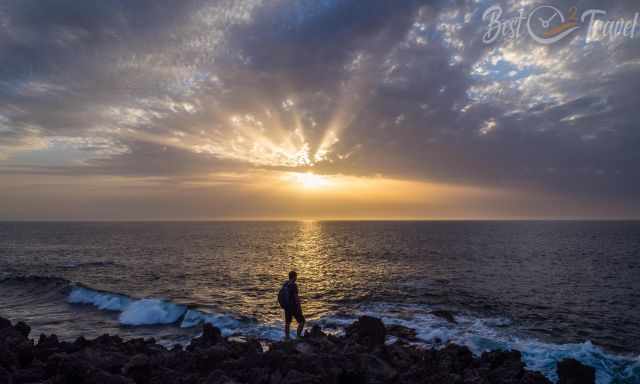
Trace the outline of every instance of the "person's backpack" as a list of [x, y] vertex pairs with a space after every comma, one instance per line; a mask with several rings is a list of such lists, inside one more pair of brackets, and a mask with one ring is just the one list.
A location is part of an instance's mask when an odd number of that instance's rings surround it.
[[289, 283], [288, 281], [283, 284], [283, 285], [278, 294], [278, 302], [281, 307], [286, 310], [290, 307], [290, 301]]

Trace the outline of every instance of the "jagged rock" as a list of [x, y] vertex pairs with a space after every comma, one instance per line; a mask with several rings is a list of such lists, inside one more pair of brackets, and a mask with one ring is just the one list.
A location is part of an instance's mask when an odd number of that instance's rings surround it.
[[0, 383], [7, 384], [13, 384], [13, 380], [12, 376], [9, 371], [1, 367], [0, 368]]
[[270, 374], [268, 384], [278, 384], [282, 381], [282, 377], [283, 377], [280, 371], [278, 370], [276, 370]]
[[[388, 327], [390, 333], [406, 335], [391, 345], [384, 345], [387, 329], [380, 319], [364, 316], [347, 328], [346, 336], [327, 335], [318, 327], [314, 327], [300, 340], [271, 343], [267, 352], [263, 352], [259, 341], [252, 338], [223, 338], [218, 329], [209, 325], [204, 325], [202, 336], [194, 339], [188, 348], [164, 348], [151, 339], [124, 340], [116, 336], [103, 335], [93, 340], [79, 338], [73, 343], [61, 342], [54, 336], [41, 336], [36, 345], [24, 336], [26, 328], [10, 326], [0, 329], [0, 384], [40, 383], [45, 384], [309, 384], [366, 384], [387, 383], [408, 384], [416, 382], [462, 384], [551, 384], [539, 373], [525, 371], [519, 351], [496, 351], [483, 354], [480, 358], [474, 358], [468, 348], [451, 344], [440, 350], [426, 350], [408, 344], [402, 340], [411, 336], [411, 332], [401, 327]], [[562, 384], [576, 383], [581, 381], [570, 381]], [[573, 367], [570, 373], [577, 377]]]
[[320, 326], [316, 324], [317, 325], [314, 325], [310, 331], [305, 331], [305, 337], [308, 338], [316, 339], [321, 338], [325, 338], [327, 335], [321, 330]]
[[199, 349], [195, 352], [193, 357], [195, 366], [198, 370], [203, 371], [210, 371], [214, 368], [218, 367], [222, 362], [230, 358], [232, 354], [228, 347], [223, 345], [215, 345], [205, 349]]
[[28, 367], [34, 359], [34, 355], [33, 346], [32, 342], [24, 340], [23, 341], [14, 345], [14, 350], [20, 367]]
[[228, 377], [223, 371], [218, 370], [213, 372], [208, 376], [208, 377], [204, 383], [205, 384], [236, 384], [238, 383], [234, 380]]
[[304, 355], [311, 355], [315, 353], [315, 349], [310, 343], [300, 342], [301, 343], [296, 343], [295, 347], [297, 351]]
[[[12, 368], [27, 367], [33, 359], [33, 342], [25, 337], [22, 332], [14, 327], [6, 327], [0, 330], [0, 365], [8, 369]], [[21, 327], [23, 333], [25, 329]]]
[[0, 330], [6, 328], [13, 326], [9, 320], [2, 317], [0, 317]]
[[488, 377], [492, 383], [503, 384], [518, 383], [525, 373], [524, 368], [524, 364], [521, 359], [521, 353], [518, 351], [494, 351], [492, 352], [487, 352], [482, 354], [481, 361], [488, 364], [490, 370], [488, 374]]
[[102, 371], [96, 371], [91, 377], [91, 384], [135, 384], [135, 382], [131, 379], [120, 375], [112, 374]]
[[[149, 347], [155, 345], [148, 341], [140, 338], [124, 341], [124, 347], [127, 353], [131, 355], [140, 354], [144, 354], [149, 351]], [[103, 338], [105, 339], [101, 340], [102, 348], [110, 348], [114, 346], [122, 347], [122, 341], [120, 341], [108, 338]]]
[[262, 346], [258, 340], [250, 338], [240, 342], [233, 342], [226, 344], [226, 347], [230, 349], [233, 353], [237, 355], [253, 356], [263, 353]]
[[[34, 383], [42, 381], [46, 378], [46, 372], [43, 366], [33, 366], [33, 367], [16, 370], [13, 374], [13, 378], [15, 383]], [[2, 383], [1, 379], [0, 383]]]
[[15, 355], [12, 351], [4, 342], [0, 341], [0, 368], [4, 368], [9, 369], [18, 365], [17, 359]]
[[415, 330], [410, 328], [399, 325], [387, 325], [386, 328], [386, 333], [389, 335], [394, 336], [400, 339], [409, 341], [413, 341], [417, 340], [417, 334]]
[[457, 323], [452, 313], [448, 311], [444, 310], [437, 310], [430, 313], [433, 315], [442, 318], [451, 323], [457, 324], [455, 323]]
[[557, 364], [556, 372], [557, 372], [559, 379], [558, 384], [591, 384], [595, 383], [595, 370], [593, 367], [587, 366], [574, 359], [564, 359]]
[[341, 373], [338, 379], [338, 384], [367, 384], [368, 382], [366, 374], [367, 373], [355, 371], [346, 371]]
[[372, 348], [376, 346], [384, 344], [386, 336], [386, 328], [381, 320], [370, 316], [362, 316], [345, 330], [348, 337], [354, 337], [357, 342], [361, 344], [366, 345]]
[[301, 372], [297, 370], [290, 370], [282, 380], [280, 383], [283, 384], [311, 384], [316, 382], [314, 376], [306, 373]]
[[221, 338], [221, 333], [220, 329], [211, 325], [212, 324], [205, 323], [203, 326], [203, 332], [202, 339], [206, 340], [212, 343], [214, 343], [220, 340]]
[[47, 359], [46, 366], [46, 372], [48, 377], [54, 377], [53, 383], [81, 383], [90, 382], [87, 378], [92, 374], [93, 368], [89, 365], [87, 361], [65, 353], [57, 353], [52, 355]]
[[367, 354], [360, 356], [361, 371], [366, 372], [367, 378], [367, 382], [371, 384], [380, 383], [384, 383], [393, 381], [397, 375], [397, 371], [386, 362], [374, 355]]
[[60, 344], [56, 335], [53, 335], [48, 337], [42, 333], [35, 347], [34, 351], [34, 355], [38, 360], [42, 361], [46, 361], [48, 357], [52, 354], [60, 351]]
[[85, 336], [80, 336], [72, 343], [79, 349], [86, 347], [89, 343], [84, 337]]
[[18, 322], [14, 327], [16, 331], [23, 335], [24, 338], [28, 338], [28, 337], [30, 333], [31, 329], [28, 325], [23, 322]]
[[397, 342], [389, 346], [385, 350], [385, 356], [386, 360], [392, 364], [397, 369], [408, 369], [417, 362], [420, 358], [419, 352]]
[[58, 347], [59, 343], [58, 337], [55, 335], [48, 336], [44, 334], [41, 334], [38, 341], [37, 346], [42, 347]]
[[470, 350], [465, 346], [461, 346], [450, 344], [436, 353], [436, 364], [440, 370], [460, 374], [468, 367], [470, 366], [473, 361], [473, 356]]
[[[109, 347], [120, 346], [123, 342], [122, 338], [116, 335], [112, 336], [107, 334], [103, 334], [94, 340], [91, 344], [98, 345], [105, 347]], [[137, 338], [129, 341], [133, 345], [140, 345], [144, 346], [146, 342], [144, 339]], [[82, 344], [84, 342], [85, 347], [87, 345], [86, 340], [77, 340], [77, 342]]]
[[151, 376], [151, 368], [150, 359], [147, 355], [143, 354], [137, 354], [131, 358], [127, 364], [122, 368], [122, 373], [128, 377], [132, 378], [136, 383], [147, 383]]
[[89, 362], [94, 367], [113, 374], [120, 374], [125, 366], [130, 362], [129, 357], [125, 354], [118, 351], [109, 351], [105, 354], [105, 350], [99, 349], [94, 346], [85, 349], [75, 355]]
[[547, 384], [550, 382], [546, 378], [545, 376], [538, 372], [525, 371], [524, 375], [523, 376], [520, 381], [520, 384]]
[[211, 325], [212, 324], [204, 323], [203, 326], [203, 332], [201, 336], [192, 340], [191, 344], [187, 348], [187, 350], [192, 351], [199, 349], [205, 349], [209, 347], [214, 345], [220, 341], [223, 340], [220, 329]]
[[0, 340], [6, 343], [7, 345], [12, 346], [20, 343], [27, 340], [27, 338], [23, 336], [20, 332], [13, 327], [6, 327], [0, 330]]
[[184, 371], [180, 372], [169, 369], [159, 366], [154, 366], [152, 370], [152, 376], [148, 380], [148, 384], [167, 384], [171, 383], [184, 384], [198, 384], [202, 381], [200, 375], [194, 372]]

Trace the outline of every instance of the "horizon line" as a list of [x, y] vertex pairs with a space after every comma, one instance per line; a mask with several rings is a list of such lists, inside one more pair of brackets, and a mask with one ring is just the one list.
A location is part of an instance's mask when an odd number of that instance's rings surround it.
[[178, 223], [182, 222], [187, 223], [242, 222], [475, 222], [485, 222], [489, 221], [496, 222], [536, 221], [541, 222], [563, 222], [580, 221], [603, 222], [631, 222], [640, 221], [640, 218], [595, 218], [591, 217], [585, 218], [576, 217], [568, 218], [537, 218], [532, 218], [320, 218], [316, 219], [308, 218], [226, 218], [186, 219], [0, 219], [0, 223], [164, 223]]

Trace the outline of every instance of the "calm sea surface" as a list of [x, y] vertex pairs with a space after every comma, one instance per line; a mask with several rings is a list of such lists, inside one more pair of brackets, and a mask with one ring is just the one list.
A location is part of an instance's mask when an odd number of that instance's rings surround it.
[[[306, 318], [336, 332], [362, 314], [371, 314], [393, 323], [415, 328], [424, 345], [437, 347], [451, 341], [467, 345], [477, 354], [486, 349], [511, 348], [522, 350], [528, 368], [541, 370], [554, 380], [554, 362], [569, 355], [598, 368], [598, 383], [640, 383], [640, 222], [212, 222], [208, 223], [0, 223], [0, 315], [15, 320], [25, 320], [38, 332], [55, 333], [66, 339], [108, 333], [155, 338], [166, 344], [187, 342], [205, 320], [216, 325], [229, 335], [238, 332], [275, 340], [281, 337], [282, 316], [276, 301], [277, 291], [290, 269], [297, 270]], [[431, 313], [439, 308], [452, 311], [458, 323], [451, 324]]]

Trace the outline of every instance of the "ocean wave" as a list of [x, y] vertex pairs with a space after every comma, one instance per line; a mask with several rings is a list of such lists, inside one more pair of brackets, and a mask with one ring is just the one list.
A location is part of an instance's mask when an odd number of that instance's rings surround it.
[[588, 341], [582, 343], [560, 344], [547, 343], [536, 340], [526, 339], [516, 339], [505, 342], [508, 348], [522, 351], [523, 359], [529, 369], [541, 371], [552, 380], [557, 380], [555, 369], [557, 362], [567, 358], [573, 358], [596, 369], [596, 382], [605, 384], [614, 383], [640, 383], [640, 371], [637, 366], [638, 362], [631, 358], [614, 355], [606, 352], [601, 348]]
[[124, 295], [99, 291], [79, 286], [74, 286], [67, 299], [68, 302], [74, 304], [91, 304], [102, 310], [118, 311], [122, 311], [131, 304], [131, 299]]
[[[456, 314], [452, 323], [437, 315], [429, 308], [423, 305], [410, 305], [381, 303], [367, 306], [348, 314], [330, 314], [315, 321], [328, 329], [330, 333], [344, 334], [344, 328], [362, 315], [378, 316], [387, 324], [401, 325], [415, 330], [420, 346], [440, 348], [451, 342], [467, 346], [476, 355], [492, 350], [519, 350], [528, 369], [539, 371], [552, 380], [557, 380], [555, 369], [557, 362], [565, 358], [573, 358], [596, 368], [597, 384], [635, 384], [640, 382], [640, 359], [612, 354], [588, 341], [581, 343], [557, 344], [518, 336], [511, 320], [506, 318], [480, 318]], [[206, 312], [160, 299], [133, 299], [116, 294], [109, 294], [76, 286], [69, 295], [69, 301], [73, 297], [83, 297], [85, 303], [94, 305], [102, 309], [111, 309], [121, 311], [120, 322], [125, 325], [175, 324], [183, 328], [192, 328], [206, 322], [220, 328], [225, 337], [239, 333], [271, 340], [279, 340], [284, 336], [281, 324], [263, 324], [241, 318], [231, 314]]]
[[640, 384], [640, 357], [621, 356], [606, 351], [590, 342], [561, 344], [520, 337], [510, 318], [479, 318], [463, 315], [455, 315], [455, 324], [433, 314], [431, 309], [423, 305], [409, 305], [392, 303], [368, 304], [352, 314], [351, 318], [342, 316], [336, 318], [328, 317], [322, 319], [322, 323], [327, 325], [334, 324], [339, 327], [349, 324], [361, 315], [375, 316], [382, 319], [385, 324], [395, 324], [414, 329], [421, 345], [438, 348], [445, 346], [449, 342], [466, 346], [476, 355], [492, 350], [517, 350], [521, 352], [525, 363], [528, 369], [541, 372], [554, 382], [558, 379], [555, 371], [557, 362], [567, 358], [573, 358], [596, 369], [597, 384]]
[[209, 323], [223, 330], [230, 331], [234, 329], [238, 329], [242, 327], [242, 321], [235, 317], [227, 314], [217, 314], [207, 313], [199, 310], [189, 309], [186, 313], [180, 325], [181, 328], [189, 328], [200, 325], [204, 323]]
[[67, 302], [74, 304], [85, 304], [92, 305], [101, 310], [115, 311], [120, 312], [118, 320], [120, 324], [128, 326], [155, 325], [163, 325], [176, 323], [183, 318], [188, 309], [186, 305], [177, 304], [167, 300], [155, 298], [147, 298], [137, 299], [122, 294], [97, 290], [83, 286], [73, 286], [67, 298]]
[[[344, 332], [345, 327], [362, 315], [379, 316], [387, 325], [401, 325], [415, 330], [419, 346], [440, 348], [451, 342], [469, 347], [474, 354], [478, 355], [485, 351], [498, 349], [507, 350], [519, 350], [528, 369], [539, 371], [552, 380], [557, 380], [555, 369], [557, 362], [565, 358], [573, 358], [595, 368], [598, 384], [640, 384], [640, 356], [634, 357], [617, 355], [589, 342], [560, 344], [524, 337], [518, 331], [517, 326], [508, 318], [479, 318], [464, 314], [454, 314], [455, 323], [450, 322], [434, 313], [428, 306], [391, 303], [365, 304], [339, 313], [332, 313], [317, 319], [310, 319], [310, 323], [320, 324], [327, 332], [340, 334]], [[55, 288], [65, 293], [66, 301], [72, 304], [91, 305], [101, 310], [119, 312], [118, 320], [121, 325], [130, 327], [154, 325], [174, 325], [181, 328], [194, 328], [206, 322], [219, 328], [225, 336], [240, 334], [268, 340], [280, 340], [284, 335], [281, 322], [263, 323], [229, 313], [216, 313], [158, 298], [135, 298], [118, 293], [102, 291], [59, 278], [41, 277], [15, 277], [0, 281], [0, 283], [28, 283], [48, 289]]]
[[112, 266], [118, 266], [121, 265], [113, 261], [96, 261], [92, 262], [72, 261], [68, 261], [61, 265], [60, 264], [60, 268], [67, 269], [91, 268], [107, 267]]
[[119, 322], [124, 325], [146, 325], [173, 324], [183, 317], [187, 310], [187, 306], [173, 303], [162, 299], [141, 299], [130, 302], [123, 310], [119, 317]]
[[253, 319], [244, 318], [225, 313], [212, 313], [173, 302], [169, 300], [157, 298], [133, 298], [122, 294], [97, 290], [73, 283], [71, 290], [67, 297], [67, 302], [74, 304], [92, 305], [101, 310], [120, 312], [118, 319], [119, 323], [124, 326], [175, 325], [181, 328], [192, 328], [205, 323], [209, 323], [221, 329], [223, 335], [228, 336], [239, 333], [275, 340], [282, 338], [283, 334], [278, 327], [265, 324], [259, 324]]

